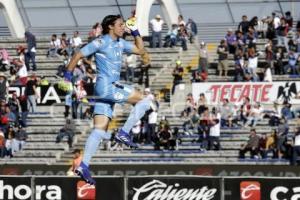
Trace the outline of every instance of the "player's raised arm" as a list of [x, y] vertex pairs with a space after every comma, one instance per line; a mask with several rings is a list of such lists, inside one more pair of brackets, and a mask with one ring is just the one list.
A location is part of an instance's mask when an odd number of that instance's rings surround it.
[[136, 18], [134, 16], [126, 21], [126, 27], [131, 30], [131, 34], [134, 38], [135, 42], [135, 44], [132, 49], [132, 53], [140, 55], [143, 55], [145, 53], [144, 44], [139, 32], [137, 26]]
[[101, 40], [101, 38], [97, 38], [83, 47], [80, 51], [76, 52], [71, 59], [67, 67], [67, 69], [64, 74], [64, 76], [67, 81], [71, 81], [72, 79], [72, 73], [77, 64], [79, 60], [92, 54], [99, 50], [102, 47], [103, 43]]

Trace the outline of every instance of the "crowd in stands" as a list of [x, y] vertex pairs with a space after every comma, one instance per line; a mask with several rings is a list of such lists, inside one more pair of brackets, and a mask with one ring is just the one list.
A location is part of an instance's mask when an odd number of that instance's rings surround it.
[[[248, 141], [240, 147], [239, 158], [245, 158], [245, 153], [250, 151], [251, 158], [268, 158], [271, 153], [273, 158], [289, 158], [294, 165], [300, 152], [300, 129], [291, 131], [288, 123], [288, 119], [293, 119], [300, 118], [299, 110], [293, 108], [287, 100], [282, 105], [275, 101], [272, 110], [266, 109], [258, 102], [250, 102], [250, 98], [245, 98], [242, 104], [232, 104], [226, 99], [218, 107], [210, 107], [203, 92], [196, 103], [192, 94], [187, 95], [185, 108], [181, 114], [183, 133], [179, 131], [178, 127], [172, 129], [166, 117], [162, 116], [159, 122], [158, 110], [153, 110], [145, 115], [132, 129], [133, 142], [144, 144], [154, 144], [155, 150], [164, 149], [176, 150], [182, 134], [186, 136], [198, 135], [199, 148], [203, 150], [222, 150], [220, 142], [221, 129], [251, 127]], [[260, 20], [254, 16], [249, 22], [247, 16], [243, 16], [237, 30], [229, 29], [217, 48], [218, 60], [218, 76], [227, 76], [229, 69], [229, 61], [231, 54], [234, 60], [234, 81], [272, 81], [272, 75], [285, 74], [299, 75], [300, 24], [295, 31], [290, 13], [286, 12], [281, 18], [274, 12], [272, 16]], [[36, 101], [39, 97], [36, 89], [43, 78], [37, 77], [33, 74], [29, 75], [30, 70], [38, 70], [35, 60], [36, 48], [36, 40], [34, 35], [27, 31], [25, 35], [27, 46], [20, 45], [16, 50], [18, 57], [12, 60], [5, 49], [0, 50], [0, 67], [2, 71], [10, 70], [10, 79], [0, 73], [0, 157], [13, 157], [14, 153], [21, 150], [26, 141], [27, 116], [29, 112], [36, 112]], [[91, 57], [79, 61], [73, 73], [74, 78], [72, 82], [76, 87], [61, 83], [60, 88], [66, 92], [65, 101], [65, 112], [66, 124], [59, 132], [56, 138], [57, 143], [61, 142], [64, 137], [68, 137], [68, 146], [72, 147], [76, 128], [72, 119], [92, 119], [93, 107], [88, 105], [86, 86], [95, 84], [96, 70]], [[162, 30], [164, 22], [159, 14], [150, 21], [152, 32], [151, 47], [172, 47], [180, 43], [183, 50], [187, 50], [187, 42], [194, 43], [197, 39], [197, 27], [194, 21], [190, 18], [186, 24], [181, 14], [178, 18], [178, 24], [173, 24], [163, 43]], [[123, 63], [124, 73], [121, 77], [127, 82], [144, 84], [146, 88], [144, 92], [146, 97], [156, 101], [159, 109], [159, 104], [149, 87], [149, 76], [148, 71], [151, 66], [149, 55], [145, 54], [140, 58], [135, 55], [125, 55]], [[68, 38], [66, 33], [62, 33], [59, 39], [55, 33], [51, 37], [47, 57], [51, 58], [63, 57], [64, 61], [58, 68], [57, 75], [62, 77], [71, 56], [85, 44], [76, 30], [72, 37]], [[202, 82], [207, 80], [209, 64], [207, 47], [205, 42], [201, 42], [199, 49], [199, 68], [193, 75], [193, 81]], [[173, 82], [172, 95], [175, 91], [175, 86], [182, 82], [184, 70], [181, 61], [177, 60], [172, 74], [174, 78]], [[273, 131], [261, 134], [256, 133], [257, 123], [266, 118]], [[25, 86], [25, 94], [17, 97], [15, 93], [8, 97], [8, 87], [13, 85]], [[88, 42], [101, 35], [101, 25], [96, 22], [89, 34]], [[265, 56], [264, 78], [260, 77], [258, 70], [258, 59]], [[257, 48], [257, 38], [267, 39], [263, 52]], [[114, 144], [113, 137], [107, 145], [110, 150], [123, 149], [120, 145]], [[137, 68], [140, 68], [140, 76], [136, 76]], [[295, 135], [290, 137], [291, 133]]]
[[[182, 128], [186, 136], [193, 135], [198, 135], [198, 141], [201, 149], [212, 150], [210, 149], [221, 150], [219, 139], [221, 135], [220, 129], [227, 130], [240, 130], [243, 128], [251, 127], [249, 139], [247, 143], [241, 147], [239, 158], [245, 158], [245, 153], [250, 151], [252, 158], [268, 158], [272, 152], [272, 158], [281, 158], [292, 159], [294, 147], [298, 145], [299, 141], [294, 139], [299, 134], [300, 110], [298, 107], [293, 108], [291, 104], [286, 101], [282, 104], [276, 101], [273, 105], [273, 108], [265, 108], [259, 102], [251, 103], [249, 97], [245, 97], [241, 104], [231, 103], [226, 98], [219, 107], [211, 107], [208, 103], [205, 94], [201, 93], [197, 102], [195, 102], [192, 94], [188, 94], [186, 100], [185, 108], [182, 112], [181, 117], [183, 120]], [[267, 126], [271, 127], [272, 131], [261, 134], [256, 134], [257, 123], [263, 120], [269, 121]], [[298, 130], [291, 130], [288, 121], [293, 119], [296, 120], [296, 125], [298, 124]]]
[[155, 18], [150, 21], [150, 25], [152, 32], [151, 42], [151, 46], [152, 48], [161, 47], [173, 47], [180, 43], [180, 45], [185, 52], [188, 48], [187, 47], [187, 42], [190, 41], [190, 43], [194, 43], [195, 39], [197, 35], [197, 26], [195, 22], [190, 18], [188, 19], [187, 24], [184, 20], [183, 16], [181, 15], [178, 16], [178, 23], [176, 24], [172, 24], [172, 28], [168, 32], [164, 39], [164, 43], [162, 46], [162, 31], [164, 23], [164, 21], [162, 20], [160, 15], [156, 15]]

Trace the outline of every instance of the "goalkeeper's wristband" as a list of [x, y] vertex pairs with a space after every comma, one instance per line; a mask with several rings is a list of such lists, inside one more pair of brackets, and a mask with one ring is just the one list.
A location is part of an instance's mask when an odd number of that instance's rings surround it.
[[131, 31], [131, 35], [135, 37], [140, 36], [140, 34], [138, 30], [139, 29], [135, 29], [137, 30]]

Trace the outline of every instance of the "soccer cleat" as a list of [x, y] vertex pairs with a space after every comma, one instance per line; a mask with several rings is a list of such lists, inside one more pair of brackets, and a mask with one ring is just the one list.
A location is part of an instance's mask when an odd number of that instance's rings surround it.
[[86, 166], [82, 161], [77, 169], [75, 169], [75, 173], [81, 177], [81, 179], [82, 179], [87, 183], [91, 185], [96, 185], [96, 181], [92, 178], [89, 170], [87, 166]]
[[118, 143], [125, 144], [127, 146], [131, 148], [138, 148], [138, 145], [136, 143], [132, 142], [130, 137], [128, 133], [125, 132], [121, 129], [115, 137], [115, 141]]

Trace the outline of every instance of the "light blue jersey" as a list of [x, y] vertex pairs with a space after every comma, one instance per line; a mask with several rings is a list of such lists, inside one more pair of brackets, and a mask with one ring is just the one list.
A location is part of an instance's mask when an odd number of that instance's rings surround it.
[[81, 49], [81, 53], [86, 57], [92, 54], [95, 54], [95, 58], [97, 69], [97, 77], [100, 79], [96, 80], [105, 83], [110, 83], [118, 81], [120, 78], [120, 74], [122, 63], [122, 56], [123, 52], [130, 53], [132, 52], [133, 44], [124, 40], [124, 39], [113, 40], [109, 34], [100, 37], [91, 42]]
[[123, 39], [113, 40], [109, 34], [107, 34], [94, 40], [85, 46], [81, 49], [81, 53], [86, 57], [93, 54], [95, 55], [96, 66], [97, 70], [97, 79], [95, 87], [95, 95], [97, 98], [94, 110], [94, 114], [103, 115], [112, 118], [113, 107], [115, 103], [122, 103], [126, 102], [133, 89], [131, 86], [125, 85], [120, 85], [118, 82], [120, 78], [120, 75], [122, 63], [122, 56], [123, 52], [127, 53], [131, 53], [134, 46], [132, 43], [128, 42]]

